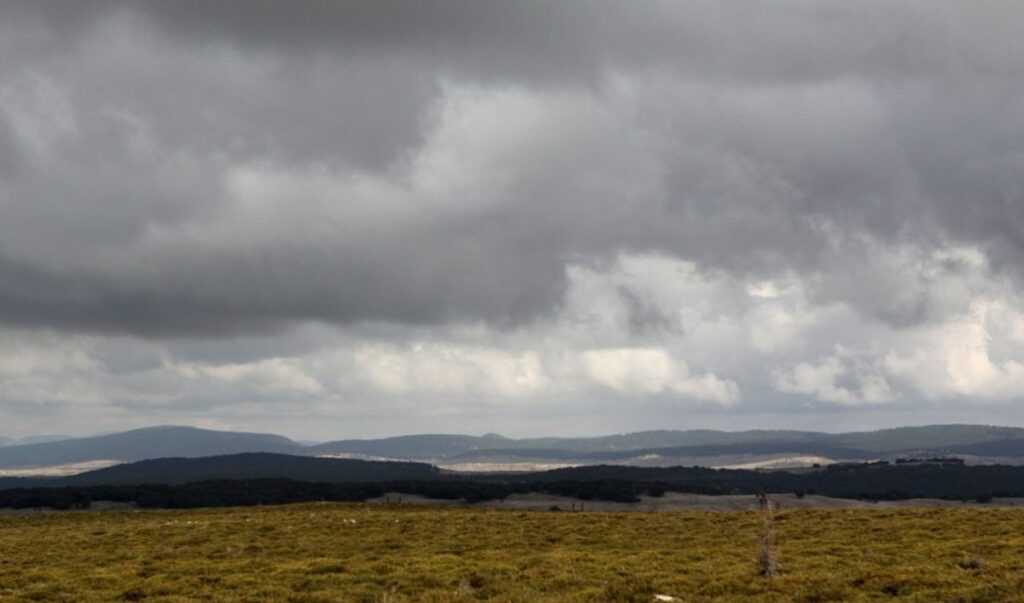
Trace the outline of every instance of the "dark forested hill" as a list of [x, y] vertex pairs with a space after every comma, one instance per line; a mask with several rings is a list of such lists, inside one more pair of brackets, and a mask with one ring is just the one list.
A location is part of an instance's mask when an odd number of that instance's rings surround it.
[[133, 462], [61, 478], [12, 478], [0, 479], [0, 489], [15, 487], [46, 486], [50, 487], [65, 486], [144, 484], [177, 484], [213, 480], [287, 479], [312, 482], [363, 482], [426, 479], [436, 478], [438, 471], [435, 467], [423, 463], [370, 461], [347, 459], [333, 459], [265, 453], [244, 453], [198, 458], [168, 458]]

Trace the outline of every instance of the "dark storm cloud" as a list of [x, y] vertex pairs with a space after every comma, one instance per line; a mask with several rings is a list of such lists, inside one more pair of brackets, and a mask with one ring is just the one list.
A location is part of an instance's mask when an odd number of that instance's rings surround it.
[[[526, 321], [556, 307], [564, 292], [566, 264], [596, 262], [624, 251], [666, 253], [746, 277], [797, 271], [816, 283], [815, 300], [845, 302], [895, 326], [927, 321], [934, 311], [926, 288], [917, 296], [904, 294], [900, 271], [870, 259], [887, 245], [939, 249], [952, 244], [977, 245], [998, 266], [1017, 276], [1024, 254], [1024, 102], [1024, 46], [1013, 26], [1024, 14], [1018, 4], [783, 2], [768, 5], [599, 2], [110, 2], [11, 2], [0, 12], [0, 319], [8, 323], [154, 335], [217, 334], [270, 329], [294, 321], [434, 323], [483, 320], [502, 325]], [[436, 159], [446, 178], [493, 178], [495, 183], [435, 194], [414, 182], [424, 153]], [[275, 200], [253, 202], [273, 178], [284, 179]], [[628, 298], [639, 325], [651, 323], [644, 300]], [[301, 181], [324, 172], [327, 192], [310, 191]], [[255, 184], [239, 192], [238, 174], [255, 173]], [[869, 274], [852, 290], [844, 274]], [[455, 174], [443, 171], [454, 152]], [[358, 188], [370, 179], [376, 194]]]

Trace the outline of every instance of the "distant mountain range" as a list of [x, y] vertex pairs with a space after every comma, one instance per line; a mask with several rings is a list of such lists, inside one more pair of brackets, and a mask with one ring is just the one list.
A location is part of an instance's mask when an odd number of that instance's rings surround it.
[[253, 453], [270, 453], [303, 456], [329, 456], [371, 460], [421, 461], [455, 469], [507, 465], [512, 469], [550, 464], [569, 465], [618, 464], [644, 466], [696, 465], [715, 466], [752, 466], [758, 463], [858, 461], [904, 457], [959, 456], [976, 463], [995, 462], [1024, 463], [1024, 428], [969, 425], [937, 425], [840, 434], [814, 432], [761, 430], [734, 432], [703, 430], [676, 431], [664, 430], [598, 437], [510, 439], [493, 433], [482, 436], [452, 435], [415, 435], [376, 439], [352, 439], [309, 445], [271, 434], [228, 432], [176, 426], [153, 427], [106, 435], [32, 443], [17, 442], [0, 447], [0, 470], [66, 465], [102, 461], [131, 462], [149, 459], [203, 457]]
[[1024, 462], [1024, 428], [969, 425], [939, 425], [836, 434], [816, 432], [759, 430], [728, 432], [705, 430], [672, 431], [662, 430], [600, 437], [512, 439], [493, 434], [478, 437], [455, 435], [417, 435], [368, 440], [345, 440], [325, 443], [308, 448], [312, 454], [427, 461], [458, 469], [482, 465], [552, 464], [583, 465], [606, 463], [648, 466], [690, 465], [731, 466], [764, 463], [785, 458], [797, 465], [815, 462], [852, 461], [906, 457], [962, 456], [976, 462]]

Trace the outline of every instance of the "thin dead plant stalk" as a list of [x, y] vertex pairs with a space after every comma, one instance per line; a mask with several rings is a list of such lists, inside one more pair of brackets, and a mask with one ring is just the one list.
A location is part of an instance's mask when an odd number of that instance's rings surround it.
[[769, 579], [779, 574], [778, 557], [776, 547], [778, 533], [775, 514], [776, 506], [774, 501], [765, 496], [759, 510], [760, 522], [760, 532], [758, 536], [758, 559], [759, 571], [762, 576]]

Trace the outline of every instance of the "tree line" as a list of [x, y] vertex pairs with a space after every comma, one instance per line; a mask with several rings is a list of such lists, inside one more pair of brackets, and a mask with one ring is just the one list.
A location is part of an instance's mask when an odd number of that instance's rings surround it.
[[966, 466], [957, 462], [921, 463], [877, 463], [833, 466], [808, 472], [719, 470], [698, 467], [644, 468], [597, 466], [517, 476], [440, 476], [427, 480], [399, 480], [371, 482], [323, 482], [286, 479], [217, 479], [176, 485], [156, 484], [12, 488], [0, 491], [0, 508], [25, 508], [86, 509], [95, 501], [130, 502], [141, 508], [186, 508], [258, 505], [321, 501], [358, 502], [396, 492], [446, 500], [463, 500], [471, 503], [504, 499], [513, 494], [540, 493], [589, 500], [636, 502], [644, 495], [659, 496], [672, 492], [714, 495], [772, 493], [822, 494], [827, 496], [871, 500], [898, 500], [916, 498], [989, 501], [994, 497], [1024, 497], [1024, 466]]

